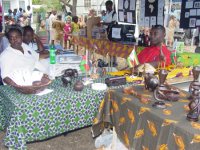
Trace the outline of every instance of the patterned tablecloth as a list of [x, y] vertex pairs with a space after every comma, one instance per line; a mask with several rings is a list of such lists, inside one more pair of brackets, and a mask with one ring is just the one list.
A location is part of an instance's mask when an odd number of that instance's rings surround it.
[[[90, 87], [84, 88], [83, 92], [79, 92], [73, 91], [73, 87], [63, 87], [61, 80], [57, 79], [47, 88], [55, 90], [54, 92], [41, 96], [33, 95], [29, 95], [21, 94], [11, 87], [7, 86], [0, 86], [0, 128], [2, 129], [7, 128], [6, 132], [6, 136], [4, 140], [6, 146], [10, 148], [19, 149], [26, 149], [26, 142], [41, 140], [58, 135], [62, 133], [83, 127], [91, 125], [98, 108], [100, 101], [104, 98], [105, 91], [93, 91]], [[95, 82], [102, 82], [103, 79], [100, 79]]]
[[128, 45], [120, 43], [112, 42], [108, 40], [104, 39], [91, 39], [84, 37], [77, 36], [73, 36], [72, 41], [72, 43], [79, 45], [86, 48], [86, 49], [91, 50], [96, 50], [95, 52], [104, 56], [106, 56], [109, 52], [109, 55], [114, 56], [122, 57], [123, 58], [127, 58], [132, 51], [134, 47], [134, 45]]
[[152, 93], [145, 90], [143, 86], [137, 86], [133, 88], [138, 92], [149, 97], [152, 101], [147, 104], [141, 103], [137, 98], [132, 95], [124, 94], [122, 89], [112, 90], [108, 91], [105, 97], [101, 103], [99, 108], [99, 112], [94, 120], [93, 129], [94, 136], [100, 134], [103, 130], [105, 126], [109, 124], [115, 126], [116, 131], [119, 138], [126, 146], [128, 148], [138, 150], [200, 150], [200, 122], [190, 122], [186, 120], [187, 106], [189, 102], [186, 98], [187, 94], [182, 93], [179, 102], [166, 102], [167, 108], [165, 109], [157, 109], [152, 107], [153, 102], [155, 101], [153, 98]]

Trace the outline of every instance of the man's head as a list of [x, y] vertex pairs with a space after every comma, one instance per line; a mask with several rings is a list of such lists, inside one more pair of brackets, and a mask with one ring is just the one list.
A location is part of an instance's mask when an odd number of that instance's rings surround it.
[[57, 14], [57, 11], [56, 10], [52, 10], [52, 14], [55, 15]]
[[30, 6], [28, 4], [27, 9], [28, 10], [30, 10]]
[[150, 33], [150, 41], [152, 46], [161, 46], [161, 45], [164, 40], [165, 34], [166, 36], [165, 29], [162, 25], [156, 25], [152, 27]]
[[112, 9], [113, 3], [111, 0], [107, 0], [109, 1], [106, 1], [105, 6], [106, 6], [106, 10], [110, 12], [111, 10], [112, 12], [113, 7]]
[[11, 14], [12, 12], [12, 10], [10, 9], [8, 9], [8, 13]]
[[78, 21], [78, 16], [73, 16], [72, 19], [73, 22], [77, 23]]
[[23, 29], [23, 42], [27, 44], [28, 44], [33, 41], [34, 35], [34, 31], [32, 27], [30, 26], [25, 26]]
[[62, 16], [61, 15], [57, 15], [57, 20], [62, 20]]
[[14, 28], [10, 28], [7, 34], [7, 37], [10, 43], [11, 47], [17, 49], [21, 46], [22, 42], [22, 33], [20, 29], [16, 28], [12, 27]]

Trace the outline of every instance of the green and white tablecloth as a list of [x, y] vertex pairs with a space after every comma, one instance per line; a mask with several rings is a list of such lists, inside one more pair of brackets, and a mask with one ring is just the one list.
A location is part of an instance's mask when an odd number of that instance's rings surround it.
[[[77, 92], [73, 90], [72, 86], [66, 87], [63, 86], [61, 80], [57, 79], [47, 88], [55, 90], [54, 92], [41, 96], [33, 95], [29, 95], [21, 94], [11, 87], [7, 86], [0, 86], [0, 128], [3, 129], [7, 128], [6, 135], [4, 141], [5, 145], [10, 148], [17, 149], [26, 149], [26, 143], [32, 141], [41, 140], [58, 135], [62, 133], [83, 127], [91, 125], [100, 103], [104, 96], [105, 91], [93, 91], [90, 87], [84, 88], [83, 92]], [[105, 79], [98, 79], [102, 81], [95, 81], [97, 82], [101, 82]]]

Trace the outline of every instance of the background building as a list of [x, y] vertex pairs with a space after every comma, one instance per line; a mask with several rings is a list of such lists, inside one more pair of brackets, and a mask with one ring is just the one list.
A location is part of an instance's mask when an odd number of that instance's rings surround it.
[[30, 5], [31, 7], [32, 3], [32, 0], [3, 0], [2, 2], [4, 13], [5, 14], [7, 14], [8, 10], [9, 9], [13, 10], [16, 9], [23, 8], [21, 9], [26, 10], [27, 6]]

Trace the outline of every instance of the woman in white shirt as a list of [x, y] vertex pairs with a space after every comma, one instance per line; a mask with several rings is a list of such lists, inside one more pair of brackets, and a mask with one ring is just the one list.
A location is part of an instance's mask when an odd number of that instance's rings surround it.
[[36, 69], [42, 72], [44, 72], [46, 71], [44, 67], [39, 61], [39, 54], [38, 54], [30, 48], [26, 44], [22, 43], [22, 33], [20, 29], [16, 28], [11, 28], [8, 32], [7, 34], [9, 42], [10, 42], [10, 46], [9, 46], [4, 50], [0, 56], [0, 60], [1, 76], [4, 82], [5, 83], [11, 85], [15, 84], [9, 77], [12, 73], [14, 70], [21, 69], [27, 69], [31, 71], [35, 70]]

